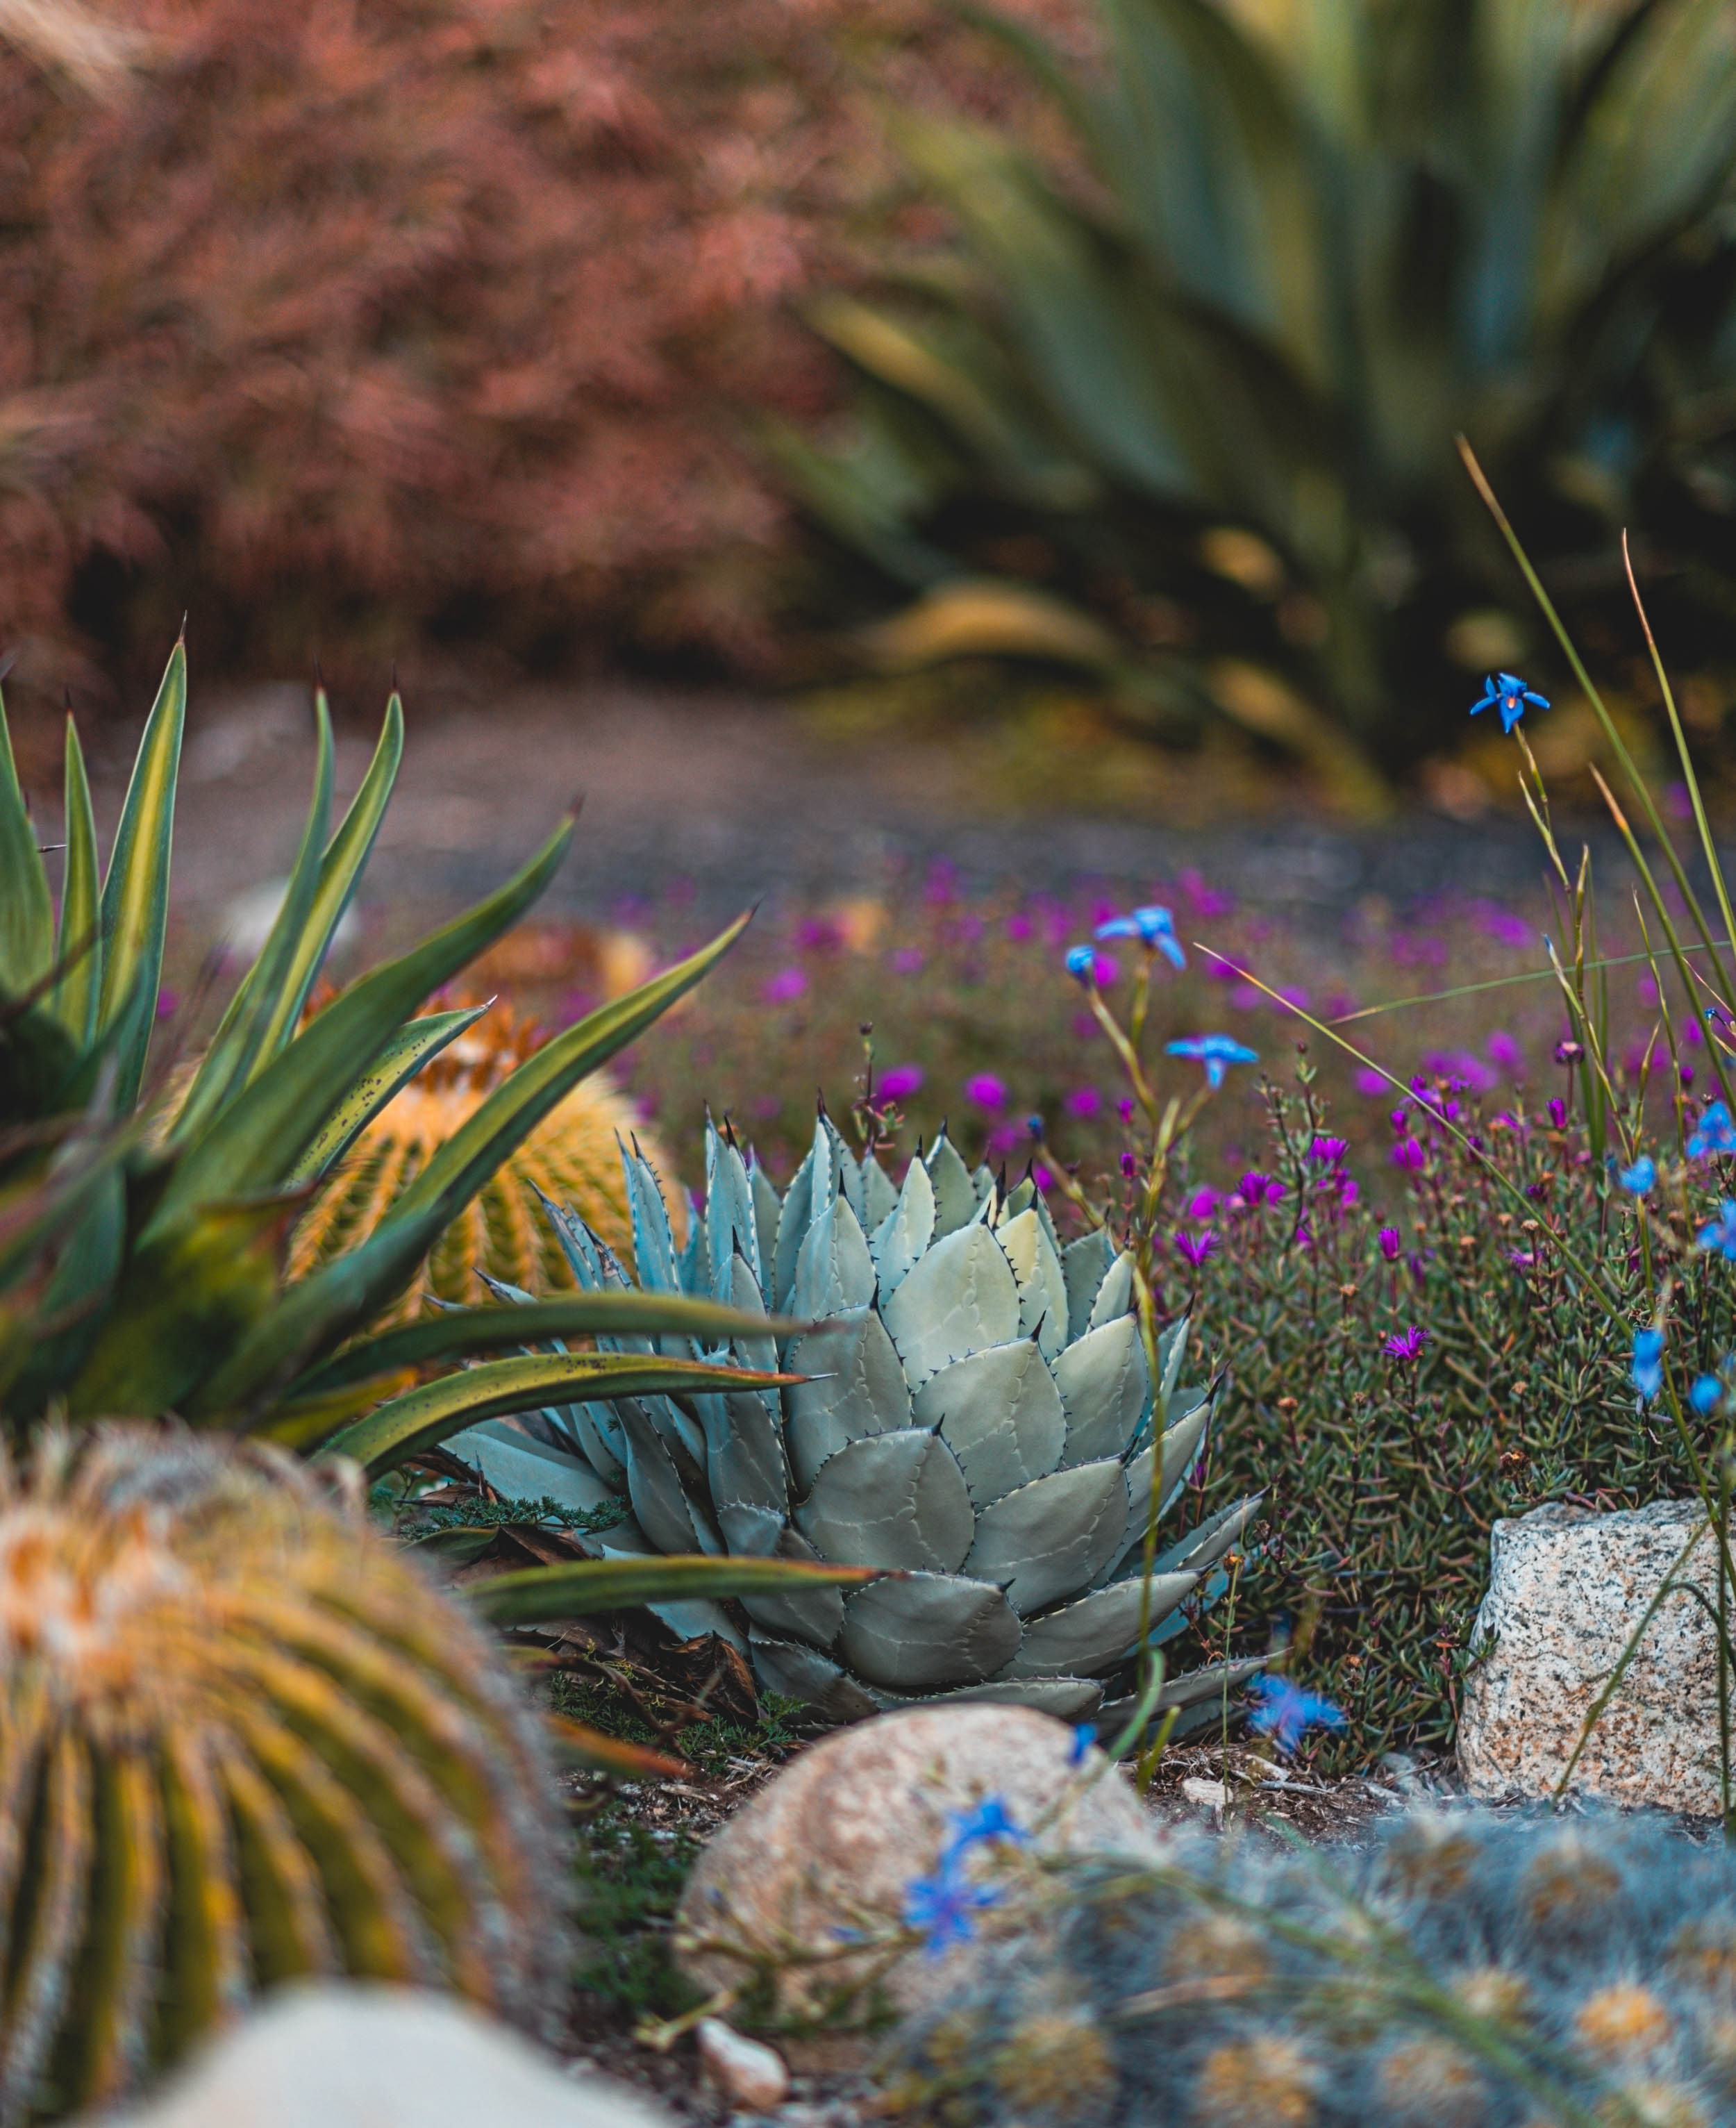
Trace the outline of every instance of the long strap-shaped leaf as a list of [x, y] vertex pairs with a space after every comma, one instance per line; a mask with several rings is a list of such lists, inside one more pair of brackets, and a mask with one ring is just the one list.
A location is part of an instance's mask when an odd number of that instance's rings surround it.
[[448, 979], [515, 921], [543, 889], [566, 852], [573, 827], [569, 817], [524, 869], [480, 905], [358, 981], [312, 1021], [182, 1158], [158, 1208], [154, 1223], [165, 1222], [197, 1204], [270, 1190], [292, 1172], [339, 1100], [349, 1090], [361, 1068], [372, 1062], [422, 998]]
[[343, 1156], [363, 1131], [424, 1065], [486, 1013], [486, 1005], [423, 1016], [409, 1023], [382, 1050], [335, 1107], [287, 1178], [292, 1185], [316, 1179]]
[[50, 968], [53, 952], [53, 913], [48, 881], [17, 774], [3, 706], [0, 704], [0, 992], [15, 1000], [31, 990]]
[[502, 1347], [533, 1346], [576, 1336], [685, 1334], [720, 1345], [724, 1340], [797, 1335], [827, 1327], [742, 1313], [715, 1303], [681, 1296], [616, 1289], [528, 1304], [457, 1309], [358, 1343], [294, 1384], [291, 1395], [318, 1396], [380, 1374]]
[[462, 1594], [486, 1621], [498, 1626], [520, 1626], [563, 1619], [650, 1603], [791, 1593], [794, 1586], [851, 1585], [901, 1575], [870, 1567], [843, 1567], [766, 1558], [669, 1555], [576, 1562], [520, 1570], [466, 1584]]
[[402, 758], [403, 720], [401, 698], [392, 694], [370, 767], [334, 838], [322, 848], [331, 777], [331, 743], [329, 706], [323, 688], [315, 699], [318, 748], [315, 796], [301, 848], [269, 940], [226, 1013], [185, 1107], [177, 1135], [190, 1139], [226, 1095], [246, 1085], [286, 1047], [377, 836]]
[[69, 715], [66, 724], [64, 801], [66, 851], [56, 954], [61, 970], [49, 1008], [80, 1051], [88, 1050], [95, 1037], [102, 982], [101, 887], [93, 814], [88, 777], [76, 729]]
[[[186, 706], [185, 642], [177, 640], [140, 744], [109, 864], [101, 904], [103, 957], [98, 1025], [106, 1031], [126, 1017], [126, 1032], [116, 1049], [116, 1110], [122, 1113], [137, 1102], [154, 1020], [166, 924], [174, 803]], [[149, 1009], [138, 1007], [139, 998], [148, 998]]]
[[539, 1408], [546, 1404], [715, 1389], [771, 1388], [800, 1381], [803, 1376], [744, 1370], [696, 1361], [670, 1361], [654, 1355], [584, 1354], [528, 1355], [485, 1363], [415, 1388], [389, 1401], [338, 1435], [325, 1452], [350, 1456], [373, 1476], [481, 1419]]
[[[624, 1047], [704, 976], [739, 935], [748, 919], [745, 914], [697, 953], [568, 1030], [518, 1068], [439, 1152], [368, 1240], [295, 1288], [185, 1407], [189, 1418], [208, 1419], [241, 1412], [362, 1324], [404, 1287], [433, 1241], [513, 1150], [578, 1080]], [[344, 1001], [341, 1000], [310, 1028], [243, 1101], [251, 1101]]]

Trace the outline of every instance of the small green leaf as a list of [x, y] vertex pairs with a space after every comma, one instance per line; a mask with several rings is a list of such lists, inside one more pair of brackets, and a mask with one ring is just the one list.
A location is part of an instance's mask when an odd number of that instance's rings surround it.
[[793, 1588], [860, 1584], [891, 1577], [874, 1568], [832, 1566], [762, 1558], [664, 1556], [614, 1558], [524, 1570], [470, 1582], [463, 1589], [464, 1598], [490, 1622], [497, 1626], [523, 1626], [659, 1602], [789, 1593]]
[[79, 1051], [88, 1049], [95, 1038], [102, 983], [101, 888], [93, 815], [88, 777], [75, 726], [69, 715], [65, 737], [64, 807], [67, 846], [56, 957], [60, 970], [50, 1009]]
[[31, 990], [51, 967], [53, 926], [52, 905], [46, 873], [37, 846], [37, 833], [31, 820], [17, 774], [3, 706], [0, 704], [0, 991], [16, 998]]
[[408, 1457], [481, 1419], [540, 1407], [551, 1402], [584, 1401], [723, 1389], [761, 1389], [780, 1386], [795, 1378], [785, 1375], [663, 1358], [652, 1354], [526, 1355], [486, 1363], [419, 1386], [389, 1401], [335, 1437], [324, 1452], [351, 1456], [375, 1477]]

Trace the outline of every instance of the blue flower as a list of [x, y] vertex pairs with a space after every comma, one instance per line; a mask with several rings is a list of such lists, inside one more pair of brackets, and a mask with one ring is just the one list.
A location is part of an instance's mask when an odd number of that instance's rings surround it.
[[954, 1864], [972, 1846], [1003, 1839], [1022, 1844], [1028, 1836], [1008, 1815], [1003, 1799], [992, 1794], [970, 1812], [947, 1814], [951, 1831], [941, 1852], [942, 1868]]
[[1665, 1342], [1664, 1332], [1656, 1328], [1645, 1328], [1634, 1332], [1631, 1367], [1631, 1379], [1642, 1399], [1649, 1401], [1658, 1394], [1662, 1383], [1662, 1356]]
[[1264, 1675], [1254, 1679], [1250, 1688], [1259, 1702], [1250, 1711], [1250, 1726], [1258, 1733], [1270, 1736], [1283, 1755], [1292, 1754], [1308, 1729], [1316, 1727], [1341, 1731], [1348, 1724], [1343, 1711], [1331, 1701], [1307, 1692], [1286, 1677]]
[[1093, 936], [1099, 940], [1137, 938], [1146, 948], [1160, 951], [1177, 970], [1186, 967], [1185, 954], [1175, 933], [1172, 913], [1166, 908], [1150, 905], [1136, 909], [1128, 915], [1112, 918], [1097, 927]]
[[1700, 1252], [1719, 1252], [1729, 1261], [1736, 1261], [1736, 1201], [1726, 1199], [1722, 1203], [1716, 1219], [1702, 1228], [1698, 1235], [1697, 1246]]
[[1724, 1395], [1724, 1385], [1717, 1375], [1708, 1374], [1697, 1378], [1689, 1391], [1689, 1400], [1696, 1412], [1704, 1416], [1710, 1414], [1719, 1405]]
[[1641, 1155], [1631, 1166], [1617, 1168], [1616, 1180], [1622, 1189], [1637, 1195], [1644, 1195], [1655, 1186], [1657, 1177], [1656, 1161], [1649, 1155]]
[[1529, 705], [1544, 710], [1551, 705], [1548, 700], [1529, 688], [1522, 678], [1506, 672], [1486, 678], [1484, 696], [1473, 705], [1470, 714], [1474, 715], [1490, 707], [1499, 708], [1504, 734], [1511, 734]]
[[1222, 1086], [1228, 1065], [1259, 1062], [1258, 1053], [1226, 1034], [1218, 1033], [1174, 1040], [1166, 1044], [1166, 1053], [1202, 1062], [1209, 1085], [1215, 1089]]
[[1097, 1733], [1093, 1724], [1087, 1722], [1075, 1726], [1068, 1756], [1069, 1768], [1076, 1769], [1082, 1766], [1089, 1752], [1097, 1742]]
[[1009, 1816], [999, 1796], [990, 1796], [970, 1812], [948, 1813], [949, 1831], [932, 1875], [911, 1881], [906, 1887], [904, 1916], [907, 1925], [926, 1934], [929, 1956], [938, 1956], [953, 1944], [969, 1940], [975, 1933], [975, 1913], [998, 1904], [1003, 1895], [998, 1888], [973, 1883], [964, 1871], [964, 1858], [973, 1846], [1001, 1840], [1022, 1843], [1028, 1836]]
[[1729, 1109], [1724, 1101], [1718, 1100], [1710, 1103], [1700, 1119], [1699, 1125], [1688, 1139], [1686, 1148], [1688, 1158], [1694, 1159], [1736, 1152], [1736, 1126], [1733, 1126]]
[[1070, 948], [1065, 957], [1065, 971], [1083, 986], [1088, 986], [1095, 981], [1098, 956], [1090, 944], [1080, 944]]

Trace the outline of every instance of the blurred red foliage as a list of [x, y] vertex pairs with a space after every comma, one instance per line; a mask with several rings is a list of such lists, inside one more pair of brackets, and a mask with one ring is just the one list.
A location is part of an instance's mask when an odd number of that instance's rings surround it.
[[76, 642], [111, 663], [137, 644], [154, 658], [189, 604], [211, 662], [304, 663], [315, 644], [376, 657], [420, 641], [484, 637], [517, 654], [563, 657], [624, 645], [763, 670], [773, 657], [766, 588], [785, 513], [744, 442], [748, 409], [813, 413], [832, 389], [828, 363], [795, 320], [792, 300], [818, 278], [848, 277], [861, 222], [894, 190], [863, 86], [908, 90], [937, 66], [954, 97], [975, 69], [992, 104], [995, 63], [923, 0], [130, 0], [125, 20], [156, 40], [148, 71], [94, 96], [12, 48], [0, 58], [0, 635], [46, 679]]

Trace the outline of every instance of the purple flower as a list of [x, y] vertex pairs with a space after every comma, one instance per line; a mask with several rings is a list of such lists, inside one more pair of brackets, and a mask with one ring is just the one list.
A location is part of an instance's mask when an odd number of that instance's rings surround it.
[[1400, 1107], [1391, 1112], [1389, 1121], [1396, 1135], [1402, 1137], [1407, 1134], [1410, 1128], [1409, 1112], [1405, 1108]]
[[809, 980], [805, 971], [793, 966], [782, 969], [766, 981], [763, 986], [763, 995], [767, 1000], [775, 1004], [790, 1003], [801, 997], [808, 988]]
[[1217, 1237], [1214, 1232], [1208, 1230], [1196, 1237], [1182, 1231], [1174, 1237], [1177, 1252], [1189, 1266], [1198, 1270], [1215, 1252], [1217, 1247]]
[[1414, 1172], [1421, 1170], [1425, 1164], [1426, 1155], [1423, 1146], [1416, 1139], [1407, 1137], [1402, 1139], [1392, 1147], [1390, 1155], [1391, 1163], [1402, 1170]]
[[1120, 1157], [1120, 1170], [1124, 1177], [1131, 1179], [1136, 1174], [1136, 1164], [1133, 1154], [1130, 1152], [1124, 1151]]
[[1402, 1239], [1397, 1228], [1387, 1226], [1379, 1229], [1378, 1240], [1383, 1257], [1389, 1263], [1397, 1261], [1401, 1252]]
[[1354, 1209], [1359, 1201], [1359, 1185], [1353, 1176], [1340, 1174], [1336, 1179], [1338, 1186], [1337, 1195], [1340, 1208], [1344, 1210]]
[[925, 957], [922, 950], [916, 948], [907, 947], [896, 949], [890, 955], [890, 963], [894, 971], [902, 974], [913, 974], [920, 971], [925, 964]]
[[1136, 1103], [1131, 1096], [1124, 1096], [1117, 1100], [1117, 1112], [1123, 1123], [1131, 1123]]
[[1559, 1097], [1552, 1097], [1548, 1103], [1548, 1113], [1552, 1127], [1558, 1131], [1565, 1128], [1567, 1119], [1566, 1103]]
[[1568, 1036], [1556, 1044], [1553, 1052], [1554, 1059], [1558, 1064], [1568, 1065], [1576, 1063], [1582, 1058], [1584, 1052], [1582, 1046], [1576, 1040]]
[[884, 1074], [880, 1081], [878, 1091], [884, 1099], [893, 1101], [906, 1099], [920, 1090], [924, 1081], [923, 1068], [913, 1063], [894, 1067]]
[[1307, 1158], [1316, 1164], [1337, 1166], [1343, 1159], [1349, 1149], [1347, 1141], [1340, 1137], [1316, 1134], [1307, 1150]]
[[1378, 1098], [1387, 1091], [1389, 1082], [1384, 1074], [1372, 1066], [1358, 1066], [1353, 1074], [1354, 1082], [1359, 1092], [1369, 1098]]
[[178, 994], [172, 988], [164, 987], [159, 990], [155, 1010], [157, 1019], [160, 1020], [172, 1017], [178, 1007]]
[[1259, 1702], [1250, 1712], [1250, 1725], [1256, 1732], [1270, 1737], [1284, 1755], [1293, 1754], [1306, 1732], [1314, 1727], [1340, 1731], [1348, 1726], [1343, 1711], [1330, 1700], [1308, 1693], [1285, 1677], [1262, 1676], [1253, 1680], [1250, 1689]]
[[975, 1104], [991, 1113], [996, 1112], [1004, 1105], [1008, 1098], [1008, 1089], [1001, 1079], [991, 1073], [979, 1073], [966, 1081], [964, 1089], [966, 1098]]
[[1007, 918], [1005, 924], [1005, 935], [1010, 942], [1021, 943], [1029, 940], [1034, 934], [1036, 928], [1032, 917], [1022, 912], [1016, 912]]
[[1229, 1065], [1259, 1062], [1258, 1053], [1226, 1034], [1217, 1033], [1174, 1039], [1166, 1044], [1166, 1054], [1202, 1062], [1208, 1084], [1213, 1090], [1221, 1086]]
[[1098, 1090], [1091, 1086], [1084, 1086], [1072, 1090], [1064, 1098], [1063, 1105], [1072, 1115], [1083, 1120], [1088, 1120], [1097, 1116], [1103, 1108], [1103, 1098]]
[[1240, 1177], [1237, 1185], [1237, 1193], [1251, 1209], [1265, 1204], [1277, 1204], [1288, 1195], [1286, 1185], [1257, 1171], [1249, 1171]]
[[1491, 1062], [1501, 1071], [1510, 1073], [1515, 1072], [1522, 1067], [1522, 1054], [1516, 1042], [1511, 1034], [1503, 1030], [1497, 1030], [1488, 1038], [1486, 1046]]
[[801, 949], [823, 953], [834, 953], [840, 950], [845, 943], [843, 933], [837, 923], [829, 917], [804, 919], [798, 928], [797, 942]]
[[1198, 870], [1188, 868], [1179, 874], [1179, 881], [1195, 912], [1202, 916], [1219, 916], [1232, 912], [1236, 905], [1233, 895], [1208, 886]]
[[1204, 1185], [1193, 1194], [1183, 1206], [1184, 1216], [1198, 1220], [1208, 1219], [1215, 1214], [1222, 1201], [1222, 1193], [1212, 1186]]
[[1383, 1342], [1382, 1349], [1387, 1357], [1415, 1363], [1419, 1358], [1430, 1335], [1426, 1328], [1411, 1325], [1402, 1332], [1388, 1336]]

